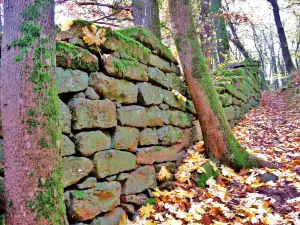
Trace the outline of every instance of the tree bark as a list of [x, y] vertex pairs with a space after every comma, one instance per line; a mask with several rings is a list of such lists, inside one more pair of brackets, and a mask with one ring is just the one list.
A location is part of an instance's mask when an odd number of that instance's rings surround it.
[[182, 0], [168, 0], [169, 4], [174, 40], [175, 40], [184, 74], [186, 79], [187, 85], [192, 97], [200, 124], [203, 132], [203, 136], [206, 150], [209, 157], [220, 163], [220, 162], [233, 168], [238, 170], [243, 168], [258, 167], [265, 165], [266, 163], [251, 155], [243, 148], [241, 146], [233, 134], [219, 100], [211, 78], [208, 72], [201, 48], [198, 40], [192, 15], [191, 6], [190, 1]]
[[32, 225], [36, 224], [51, 225], [64, 225], [63, 185], [61, 179], [61, 130], [59, 126], [59, 102], [55, 80], [55, 35], [54, 12], [54, 0], [4, 0], [5, 22], [2, 46], [1, 73], [1, 107], [3, 127], [5, 167], [6, 225]]
[[212, 37], [213, 39], [212, 25], [210, 19], [210, 0], [203, 0], [199, 2], [200, 12], [199, 25], [201, 28], [201, 33], [200, 38], [204, 55], [207, 60], [207, 64], [209, 72], [210, 71], [212, 71], [213, 67], [213, 56], [212, 58], [213, 53], [212, 52], [213, 48]]
[[225, 62], [225, 56], [229, 54], [229, 41], [226, 26], [224, 19], [220, 14], [222, 13], [222, 4], [221, 0], [212, 0], [211, 3], [211, 12], [213, 19], [216, 32], [217, 44], [217, 50], [220, 64]]
[[132, 0], [132, 7], [133, 21], [135, 26], [142, 26], [147, 29], [151, 31], [160, 41], [161, 39], [161, 32], [160, 25], [159, 10], [158, 1], [156, 0]]
[[290, 73], [295, 70], [295, 67], [291, 58], [291, 57], [287, 41], [284, 29], [282, 24], [280, 15], [279, 10], [279, 8], [277, 0], [266, 0], [271, 3], [273, 10], [274, 18], [277, 29], [278, 34], [280, 42], [280, 45], [282, 50], [282, 54], [284, 59], [287, 72]]

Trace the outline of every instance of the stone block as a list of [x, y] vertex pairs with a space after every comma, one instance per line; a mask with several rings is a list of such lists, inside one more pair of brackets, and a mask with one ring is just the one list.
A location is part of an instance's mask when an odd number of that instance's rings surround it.
[[163, 125], [168, 123], [168, 119], [167, 116], [166, 111], [162, 110], [157, 106], [153, 106], [147, 109], [148, 125], [150, 127], [163, 126]]
[[158, 139], [160, 144], [165, 145], [171, 145], [180, 142], [183, 137], [183, 130], [179, 128], [175, 127], [168, 125], [170, 126], [165, 126], [158, 129], [157, 130]]
[[63, 101], [59, 100], [59, 108], [61, 119], [60, 123], [61, 123], [62, 128], [62, 132], [67, 134], [71, 133], [71, 115], [70, 111], [68, 107]]
[[90, 131], [88, 132], [81, 132], [77, 134], [74, 138], [75, 140], [76, 150], [83, 156], [89, 156], [95, 153], [96, 152], [103, 150], [108, 149], [111, 147], [111, 138], [109, 134], [110, 133], [98, 131]]
[[138, 148], [137, 153], [137, 163], [140, 164], [152, 164], [155, 162], [161, 162], [172, 161], [176, 161], [176, 152], [175, 148], [171, 147], [153, 146], [150, 147]]
[[122, 192], [123, 195], [127, 195], [139, 193], [149, 188], [153, 188], [157, 186], [155, 175], [155, 170], [153, 166], [143, 166], [132, 172], [131, 172], [129, 177], [125, 182], [123, 187]]
[[158, 143], [158, 139], [156, 131], [156, 129], [147, 128], [143, 129], [140, 133], [139, 144], [141, 146], [153, 145], [157, 145]]
[[118, 121], [119, 121], [121, 125], [125, 126], [136, 127], [146, 127], [148, 124], [148, 118], [146, 110], [144, 107], [134, 105], [132, 106], [125, 106], [117, 109]]
[[224, 111], [226, 115], [227, 120], [230, 120], [234, 118], [235, 112], [235, 108], [234, 110], [233, 106], [231, 106], [229, 107], [223, 108]]
[[148, 83], [144, 82], [145, 83], [139, 83], [137, 84], [138, 90], [138, 102], [143, 105], [158, 105], [162, 103], [163, 101], [163, 97], [161, 93], [161, 88], [154, 86]]
[[76, 157], [70, 156], [72, 157], [66, 157], [62, 159], [62, 173], [63, 173], [62, 177], [63, 183], [65, 188], [71, 185], [75, 184], [80, 180], [88, 175], [93, 169], [93, 162], [87, 158], [83, 157]]
[[117, 124], [116, 112], [116, 108], [115, 104], [111, 101], [107, 99], [103, 100], [92, 100], [77, 98], [72, 98], [68, 104], [71, 112], [72, 118], [72, 127], [74, 130], [78, 130], [86, 128], [106, 128], [115, 127]]
[[185, 111], [186, 109], [186, 102], [181, 99], [179, 99], [175, 96], [173, 92], [165, 90], [162, 90], [162, 94], [164, 99], [164, 102], [171, 106], [172, 107]]
[[133, 154], [128, 152], [116, 150], [110, 150], [106, 151], [102, 151], [97, 153], [93, 156], [93, 161], [95, 165], [95, 176], [98, 178], [105, 178], [105, 177], [117, 174], [121, 172], [128, 171], [136, 168], [136, 156]]
[[121, 149], [128, 150], [132, 152], [135, 152], [137, 148], [139, 140], [140, 133], [138, 129], [136, 128], [129, 127], [125, 127], [117, 126], [114, 135], [113, 140], [113, 144], [115, 149]]
[[100, 72], [98, 73], [92, 73], [89, 78], [89, 86], [91, 86], [96, 92], [98, 95], [111, 99], [109, 100], [114, 100], [120, 103], [130, 104], [138, 102], [137, 101], [138, 88], [131, 82], [125, 80], [121, 80], [109, 77]]
[[78, 92], [84, 90], [88, 87], [88, 74], [85, 72], [79, 70], [75, 70], [65, 69], [60, 67], [56, 67], [56, 80], [58, 87], [58, 92], [59, 94], [63, 93], [67, 93]]
[[75, 154], [75, 147], [74, 143], [70, 140], [70, 138], [64, 135], [62, 135], [62, 156], [67, 156]]

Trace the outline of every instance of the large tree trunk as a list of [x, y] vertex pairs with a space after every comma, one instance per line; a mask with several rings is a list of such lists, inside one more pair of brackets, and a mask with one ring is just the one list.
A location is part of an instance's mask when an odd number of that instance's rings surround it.
[[161, 37], [161, 33], [160, 24], [159, 11], [158, 0], [132, 0], [133, 17], [133, 21], [135, 26], [142, 26], [147, 29], [151, 31], [160, 41]]
[[222, 4], [221, 0], [212, 0], [211, 3], [211, 14], [212, 14], [216, 32], [217, 44], [217, 50], [220, 64], [225, 62], [225, 58], [229, 53], [229, 42], [228, 35], [224, 18], [221, 14], [222, 12]]
[[227, 165], [235, 169], [238, 169], [263, 166], [265, 163], [257, 158], [249, 154], [238, 142], [231, 130], [219, 100], [211, 78], [208, 72], [202, 52], [197, 37], [191, 11], [190, 1], [182, 0], [169, 0], [169, 5], [171, 17], [174, 39], [176, 42], [182, 67], [186, 78], [187, 84], [193, 100], [203, 133], [203, 136], [206, 150], [210, 158]]
[[266, 0], [271, 3], [273, 10], [274, 18], [277, 29], [278, 34], [282, 51], [283, 57], [284, 59], [287, 72], [290, 73], [295, 70], [294, 64], [293, 64], [290, 53], [286, 37], [284, 29], [282, 24], [280, 15], [279, 10], [279, 8], [277, 0]]
[[61, 131], [59, 127], [59, 101], [55, 81], [55, 35], [54, 12], [54, 0], [5, 0], [4, 5], [5, 13], [4, 17], [5, 22], [2, 46], [1, 73], [1, 105], [3, 128], [5, 167], [6, 225], [32, 225], [36, 224], [51, 225], [64, 225], [63, 189], [60, 166], [61, 160]]

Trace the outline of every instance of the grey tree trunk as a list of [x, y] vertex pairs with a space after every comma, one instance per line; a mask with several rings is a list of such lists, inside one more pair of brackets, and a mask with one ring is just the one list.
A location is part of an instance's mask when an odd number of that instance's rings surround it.
[[281, 50], [282, 48], [282, 53], [286, 68], [287, 72], [290, 73], [295, 70], [295, 67], [292, 60], [289, 49], [285, 33], [281, 20], [280, 14], [279, 12], [279, 8], [277, 0], [266, 0], [271, 3], [273, 10], [274, 18], [277, 29], [278, 34], [280, 42]]
[[217, 44], [217, 49], [219, 60], [220, 63], [224, 63], [226, 55], [228, 55], [230, 49], [228, 35], [225, 22], [223, 17], [219, 15], [222, 13], [222, 1], [220, 0], [212, 0], [211, 3], [211, 12], [213, 19], [216, 32]]
[[147, 29], [151, 31], [160, 41], [161, 39], [161, 33], [160, 24], [159, 11], [158, 0], [132, 0], [132, 5], [133, 13], [132, 11], [133, 17], [133, 21], [135, 26], [142, 26]]
[[5, 22], [2, 45], [1, 72], [1, 108], [4, 143], [5, 173], [6, 225], [32, 225], [36, 224], [51, 225], [63, 225], [65, 213], [63, 199], [63, 187], [61, 177], [62, 173], [60, 168], [61, 158], [61, 130], [59, 124], [60, 117], [59, 112], [59, 101], [55, 78], [55, 35], [54, 12], [54, 0], [4, 0], [4, 18]]

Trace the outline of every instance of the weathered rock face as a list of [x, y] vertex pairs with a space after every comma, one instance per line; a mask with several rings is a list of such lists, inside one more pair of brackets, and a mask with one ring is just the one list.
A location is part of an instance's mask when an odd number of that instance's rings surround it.
[[68, 212], [71, 219], [75, 222], [85, 221], [91, 219], [95, 218], [98, 214], [102, 212], [106, 212], [112, 209], [119, 204], [119, 200], [121, 193], [121, 184], [118, 182], [112, 181], [114, 182], [107, 182], [97, 183], [94, 190], [78, 191], [71, 192], [70, 207]]
[[142, 146], [153, 145], [157, 145], [158, 143], [158, 137], [155, 129], [147, 128], [146, 128], [142, 130], [140, 134], [139, 141], [140, 145]]
[[56, 71], [56, 78], [58, 86], [58, 90], [59, 94], [62, 93], [78, 92], [84, 90], [88, 87], [88, 74], [79, 70], [75, 70], [65, 69], [57, 66]]
[[109, 150], [107, 151], [103, 151], [95, 154], [93, 158], [93, 159], [95, 166], [95, 173], [96, 177], [101, 178], [102, 178], [116, 174], [117, 174], [124, 171], [128, 171], [136, 168], [136, 157], [134, 154], [127, 152], [115, 150]]
[[180, 129], [176, 127], [170, 126], [165, 126], [163, 127], [158, 129], [157, 132], [158, 137], [160, 144], [165, 145], [170, 145], [174, 144], [178, 142], [182, 139], [183, 135], [183, 130]]
[[101, 217], [97, 217], [97, 218], [93, 220], [92, 224], [97, 225], [97, 224], [106, 225], [119, 225], [122, 218], [122, 214], [126, 213], [122, 208], [118, 207], [112, 211], [106, 214], [105, 216]]
[[93, 162], [87, 158], [81, 157], [65, 157], [67, 158], [63, 158], [62, 162], [63, 180], [64, 187], [67, 187], [76, 183], [81, 179], [87, 176], [93, 169]]
[[147, 109], [148, 125], [150, 127], [164, 126], [163, 125], [168, 123], [167, 119], [167, 111], [165, 111], [161, 110], [158, 106], [153, 106]]
[[99, 131], [92, 131], [88, 132], [82, 132], [76, 135], [75, 138], [76, 150], [83, 156], [89, 156], [96, 152], [106, 149], [109, 149], [111, 146], [111, 138], [109, 134]]
[[150, 146], [152, 147], [139, 148], [137, 151], [137, 163], [140, 164], [152, 164], [155, 162], [175, 161], [176, 161], [177, 155], [175, 154], [177, 154], [176, 150], [172, 147]]
[[131, 173], [130, 174], [129, 178], [125, 181], [123, 191], [122, 189], [122, 194], [127, 195], [132, 194], [139, 193], [149, 188], [152, 188], [156, 186], [155, 170], [153, 166], [144, 166]]
[[95, 90], [99, 95], [107, 97], [112, 100], [115, 100], [120, 103], [124, 103], [128, 104], [135, 103], [137, 102], [137, 98], [138, 88], [132, 83], [125, 80], [120, 80], [113, 78], [111, 78], [107, 76], [102, 73], [92, 73], [90, 76], [89, 81], [89, 85], [95, 89]]
[[64, 135], [62, 135], [62, 156], [67, 156], [75, 154], [75, 146], [73, 142], [69, 139], [70, 138]]
[[117, 125], [116, 114], [116, 106], [109, 100], [92, 100], [77, 98], [75, 98], [70, 101], [68, 105], [70, 109], [72, 116], [72, 128], [75, 130], [79, 130], [85, 128], [108, 128], [113, 127]]
[[138, 106], [126, 106], [118, 109], [117, 110], [118, 119], [121, 125], [125, 126], [136, 127], [146, 127], [148, 124], [148, 119], [147, 115], [146, 110], [144, 107]]
[[161, 93], [161, 88], [155, 86], [145, 82], [143, 83], [139, 83], [137, 84], [138, 90], [138, 99], [140, 104], [145, 105], [158, 105], [162, 103], [163, 101], [163, 97]]
[[60, 100], [59, 103], [60, 112], [61, 120], [62, 132], [67, 134], [71, 133], [71, 115], [70, 111], [68, 107], [64, 102]]
[[128, 150], [132, 152], [135, 152], [137, 148], [138, 145], [140, 132], [139, 131], [137, 128], [125, 127], [117, 126], [114, 135], [113, 140], [115, 149], [121, 149]]

